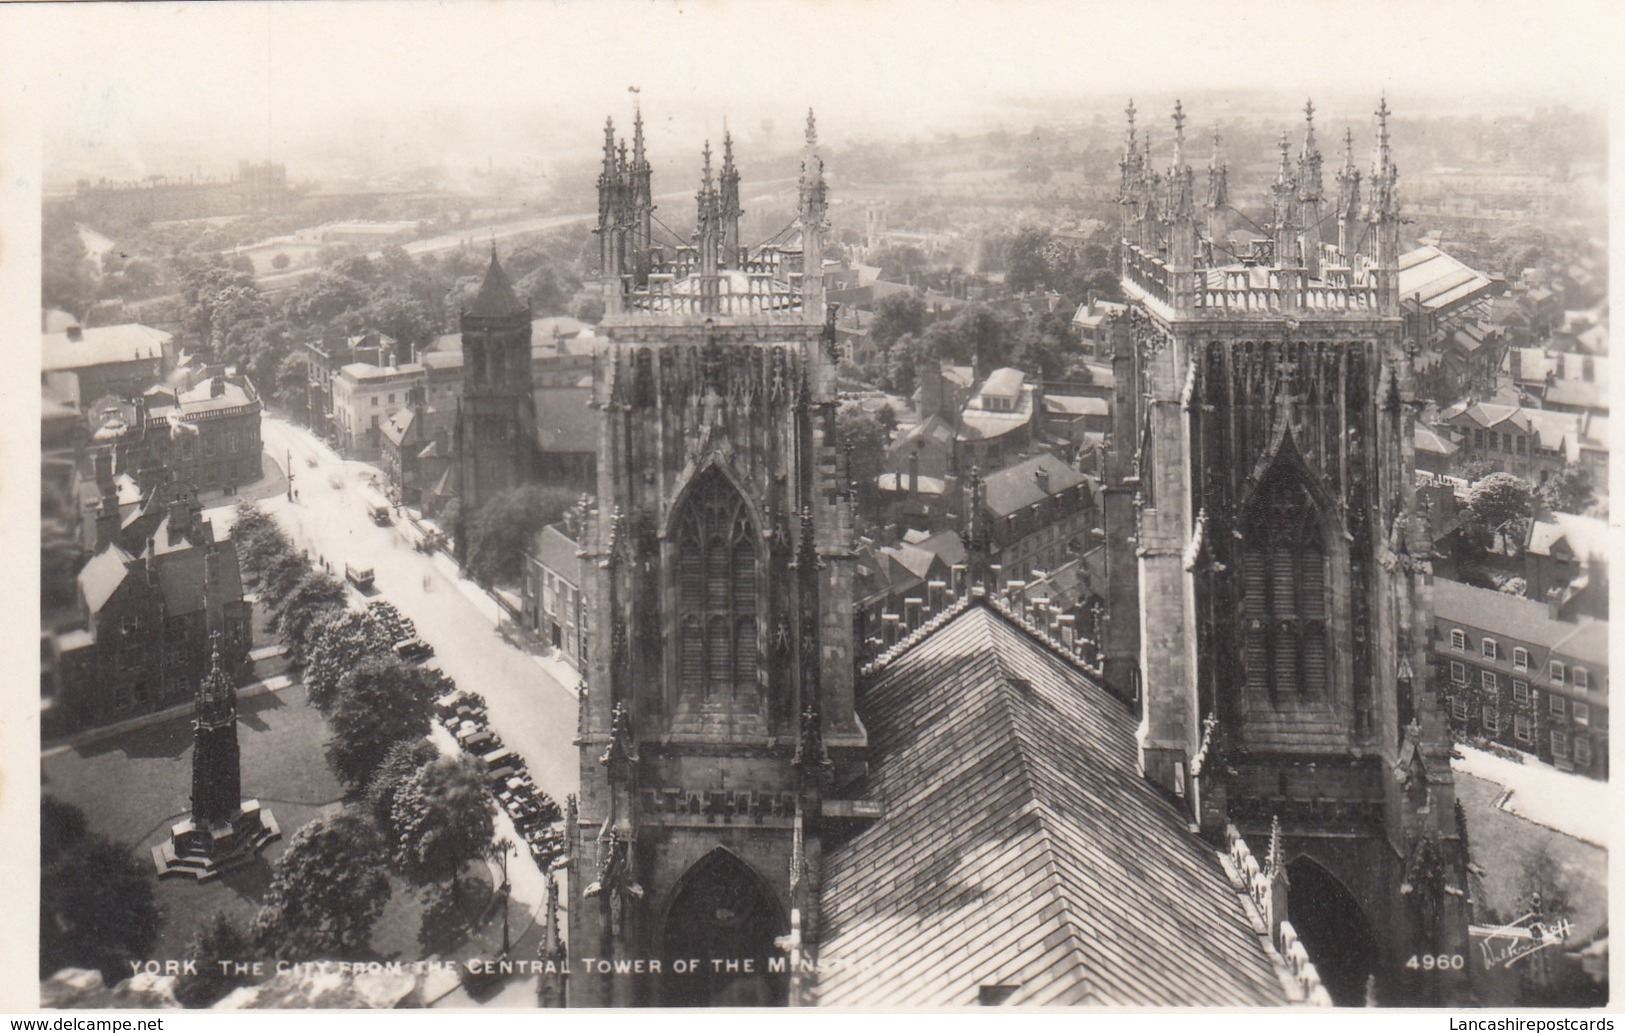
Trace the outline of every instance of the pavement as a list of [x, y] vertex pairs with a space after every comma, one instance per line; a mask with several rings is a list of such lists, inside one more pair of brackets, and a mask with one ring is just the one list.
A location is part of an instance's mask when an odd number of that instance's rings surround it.
[[[285, 495], [264, 500], [261, 505], [316, 562], [324, 560], [337, 572], [347, 563], [374, 569], [374, 591], [366, 596], [351, 587], [352, 601], [360, 605], [377, 598], [387, 599], [414, 622], [418, 635], [436, 649], [434, 663], [464, 689], [479, 692], [487, 701], [490, 723], [507, 746], [523, 757], [535, 783], [563, 806], [567, 797], [579, 793], [578, 753], [572, 742], [576, 726], [578, 674], [556, 661], [545, 663], [507, 640], [498, 630], [503, 616], [498, 604], [472, 581], [458, 576], [456, 563], [443, 553], [425, 554], [412, 549], [413, 532], [399, 523], [373, 525], [359, 491], [382, 473], [365, 462], [341, 458], [307, 431], [275, 417], [262, 418], [262, 438], [278, 465], [291, 460], [299, 502], [290, 502]], [[521, 868], [536, 869], [527, 855], [509, 866], [518, 901], [522, 883]]]
[[1501, 809], [1593, 845], [1606, 847], [1612, 813], [1608, 783], [1558, 769], [1529, 755], [1520, 763], [1465, 745], [1457, 745], [1458, 756], [1452, 767], [1501, 786], [1507, 791], [1497, 803]]

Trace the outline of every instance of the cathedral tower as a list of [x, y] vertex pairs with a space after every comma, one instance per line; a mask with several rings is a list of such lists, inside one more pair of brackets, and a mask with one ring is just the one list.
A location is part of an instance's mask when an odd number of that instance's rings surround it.
[[[738, 199], [727, 144], [720, 190], [706, 161], [699, 194], [699, 246], [649, 247], [649, 277], [605, 276], [610, 305], [595, 358], [593, 400], [599, 420], [598, 503], [582, 542], [590, 573], [584, 586], [590, 644], [579, 718], [581, 796], [569, 822], [571, 1005], [784, 1004], [794, 993], [777, 938], [813, 934], [819, 846], [831, 823], [862, 819], [840, 790], [860, 771], [866, 738], [854, 708], [852, 500], [836, 447], [833, 326], [785, 272], [788, 255], [769, 246], [741, 255], [725, 245]], [[819, 253], [824, 184], [815, 153], [803, 181], [803, 253]], [[615, 975], [615, 960], [662, 962]], [[733, 959], [733, 967], [714, 971], [710, 958]], [[599, 228], [615, 231], [612, 211]]]
[[491, 260], [475, 299], [459, 316], [463, 354], [463, 393], [455, 423], [460, 526], [454, 532], [459, 562], [467, 562], [467, 523], [484, 503], [497, 493], [526, 483], [535, 468], [536, 420], [531, 357], [531, 317], [529, 305], [519, 301], [492, 245]]
[[[1350, 160], [1338, 177], [1338, 245], [1319, 240], [1320, 165], [1310, 105], [1297, 167], [1283, 133], [1278, 172], [1271, 187], [1268, 246], [1233, 261], [1223, 241], [1200, 240], [1183, 152], [1184, 112], [1176, 108], [1174, 155], [1161, 205], [1131, 120], [1123, 168], [1123, 285], [1132, 307], [1120, 331], [1114, 466], [1106, 489], [1109, 549], [1132, 536], [1138, 569], [1112, 568], [1106, 678], [1144, 686], [1140, 744], [1144, 775], [1185, 804], [1206, 832], [1218, 835], [1228, 822], [1259, 842], [1279, 817], [1291, 881], [1294, 924], [1341, 1002], [1363, 1000], [1369, 976], [1384, 1003], [1445, 1004], [1461, 999], [1464, 973], [1407, 971], [1412, 954], [1466, 954], [1465, 874], [1445, 732], [1426, 662], [1430, 541], [1414, 500], [1414, 375], [1402, 336], [1397, 287], [1399, 217], [1385, 103], [1377, 114], [1377, 148], [1365, 234], [1351, 232], [1358, 181]], [[1215, 158], [1206, 225], [1219, 226], [1227, 189]], [[1109, 631], [1126, 620], [1123, 585], [1138, 594], [1138, 635]], [[1140, 651], [1134, 673], [1122, 672], [1131, 644]], [[1349, 248], [1351, 237], [1370, 242], [1363, 254]], [[1129, 493], [1135, 509], [1112, 504]]]

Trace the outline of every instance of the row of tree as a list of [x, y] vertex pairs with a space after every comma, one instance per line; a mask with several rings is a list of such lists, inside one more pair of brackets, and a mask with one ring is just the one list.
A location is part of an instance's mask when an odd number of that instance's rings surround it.
[[923, 372], [942, 362], [979, 367], [984, 373], [1008, 364], [1049, 382], [1089, 383], [1091, 378], [1076, 328], [1070, 323], [1074, 308], [1063, 304], [1053, 310], [1005, 314], [983, 304], [964, 305], [951, 313], [936, 313], [927, 308], [927, 300], [915, 294], [895, 294], [879, 302], [868, 337], [867, 348], [854, 371], [859, 378], [906, 396], [913, 393]]
[[356, 960], [368, 958], [373, 927], [392, 895], [391, 873], [422, 889], [422, 939], [427, 950], [448, 947], [463, 897], [460, 876], [467, 864], [492, 850], [494, 802], [476, 765], [466, 757], [443, 757], [428, 738], [434, 700], [455, 688], [441, 672], [403, 663], [390, 648], [410, 626], [388, 602], [376, 601], [362, 612], [345, 607], [343, 585], [309, 564], [273, 520], [246, 503], [239, 507], [233, 533], [245, 570], [259, 578], [261, 595], [295, 665], [303, 667], [309, 702], [325, 714], [333, 733], [324, 750], [336, 775], [365, 803], [316, 819], [297, 830], [275, 867], [262, 904], [246, 933], [221, 914], [214, 918], [191, 946], [199, 975], [183, 980], [177, 992], [185, 1004], [204, 1007], [243, 982], [213, 963], [221, 959]]

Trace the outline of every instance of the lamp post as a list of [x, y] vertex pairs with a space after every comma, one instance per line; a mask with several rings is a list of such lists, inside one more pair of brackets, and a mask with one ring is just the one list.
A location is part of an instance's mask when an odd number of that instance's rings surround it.
[[508, 838], [502, 837], [493, 843], [491, 849], [500, 868], [502, 876], [502, 882], [498, 891], [502, 899], [502, 918], [503, 922], [502, 953], [503, 957], [507, 957], [511, 950], [509, 915], [509, 901], [511, 893], [511, 886], [508, 875], [509, 852], [513, 850], [514, 845]]
[[293, 485], [295, 476], [291, 460], [291, 449], [287, 449], [285, 457], [285, 466], [288, 484], [287, 489], [287, 498], [290, 503], [293, 501]]

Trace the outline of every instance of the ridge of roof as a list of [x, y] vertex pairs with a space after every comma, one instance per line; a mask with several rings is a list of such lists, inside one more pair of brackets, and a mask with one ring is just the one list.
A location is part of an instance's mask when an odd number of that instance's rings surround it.
[[1057, 640], [1035, 622], [980, 586], [976, 586], [888, 648], [860, 669], [859, 674], [864, 677], [879, 675], [933, 632], [977, 604], [985, 606], [1088, 677], [1098, 679], [1102, 677], [1102, 669], [1091, 666], [1063, 643]]
[[978, 983], [1013, 982], [1019, 1004], [1285, 1004], [1296, 1000], [1215, 851], [1189, 831], [1189, 817], [1138, 773], [1132, 714], [1091, 679], [1080, 676], [987, 607], [971, 606], [868, 689], [866, 720], [877, 753], [859, 793], [884, 802], [883, 818], [824, 853], [819, 904], [827, 953], [862, 963], [818, 975], [814, 990], [819, 1004], [944, 1006], [976, 1003]]

